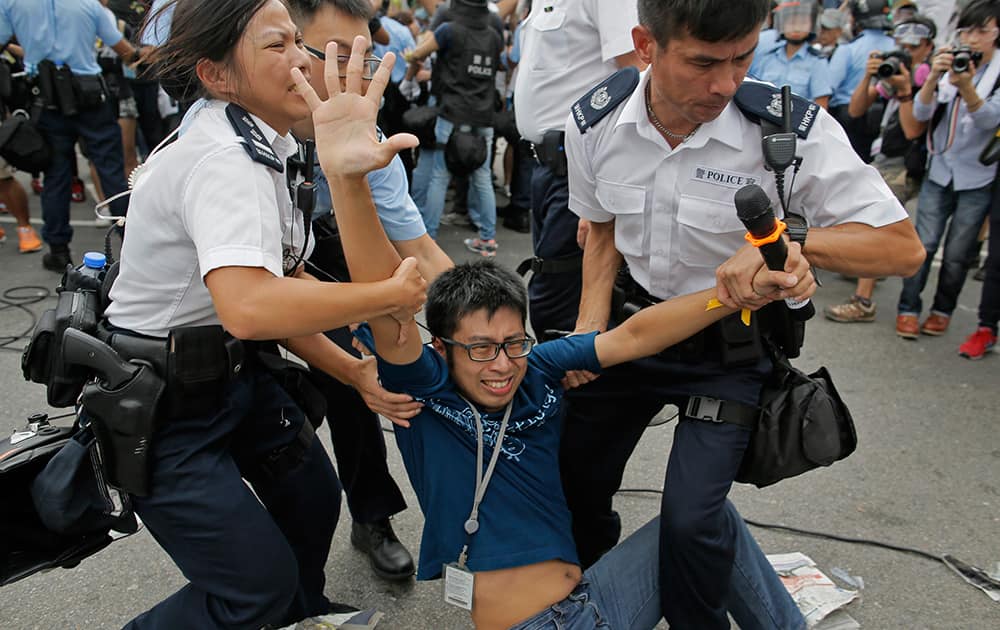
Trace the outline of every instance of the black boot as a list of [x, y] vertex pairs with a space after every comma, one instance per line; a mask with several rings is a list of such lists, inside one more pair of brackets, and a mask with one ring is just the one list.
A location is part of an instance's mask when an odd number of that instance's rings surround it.
[[380, 577], [387, 580], [404, 580], [414, 573], [414, 563], [411, 555], [395, 534], [388, 519], [384, 519], [374, 523], [361, 523], [356, 521], [352, 522], [351, 542], [353, 546], [368, 555], [374, 572]]
[[[518, 206], [514, 204], [510, 204], [502, 209], [502, 213], [503, 219], [502, 224], [509, 229], [522, 233], [526, 233], [530, 232], [530, 218], [528, 209]], [[498, 216], [502, 214], [498, 209]]]
[[69, 250], [68, 245], [64, 244], [54, 244], [50, 246], [50, 252], [43, 255], [42, 264], [45, 269], [59, 273], [65, 272], [67, 265], [72, 265], [72, 262]]

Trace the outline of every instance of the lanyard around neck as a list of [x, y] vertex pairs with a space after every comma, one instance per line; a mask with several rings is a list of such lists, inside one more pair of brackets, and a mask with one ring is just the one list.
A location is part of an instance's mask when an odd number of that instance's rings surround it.
[[470, 401], [460, 396], [469, 406], [476, 422], [477, 438], [477, 450], [476, 483], [473, 504], [468, 518], [464, 524], [464, 529], [467, 535], [466, 543], [461, 551], [458, 563], [459, 567], [464, 568], [467, 560], [469, 543], [472, 536], [479, 530], [478, 512], [495, 469], [502, 447], [503, 440], [513, 406], [513, 400], [508, 404], [497, 435], [490, 461], [485, 472], [483, 471], [484, 449], [484, 434], [481, 415]]

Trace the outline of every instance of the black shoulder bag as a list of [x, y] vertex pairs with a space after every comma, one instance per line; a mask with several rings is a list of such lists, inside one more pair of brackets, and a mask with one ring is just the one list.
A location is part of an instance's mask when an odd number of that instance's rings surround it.
[[773, 369], [761, 392], [760, 403], [761, 411], [735, 481], [764, 487], [822, 466], [827, 466], [850, 455], [857, 447], [857, 436], [852, 416], [837, 391], [826, 368], [822, 367], [812, 374], [806, 374], [794, 367], [782, 351], [765, 338], [765, 343], [773, 363]]

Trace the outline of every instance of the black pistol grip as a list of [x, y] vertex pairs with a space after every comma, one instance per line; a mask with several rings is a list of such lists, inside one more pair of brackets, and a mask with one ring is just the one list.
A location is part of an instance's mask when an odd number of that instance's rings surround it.
[[134, 377], [141, 367], [128, 362], [122, 359], [119, 354], [108, 345], [94, 337], [69, 327], [64, 333], [62, 346], [63, 360], [67, 365], [81, 365], [94, 369], [107, 384], [110, 389], [117, 389]]

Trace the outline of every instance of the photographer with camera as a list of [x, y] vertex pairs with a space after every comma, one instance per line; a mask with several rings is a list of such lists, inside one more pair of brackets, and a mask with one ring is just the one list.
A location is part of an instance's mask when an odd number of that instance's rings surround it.
[[[906, 175], [906, 183], [902, 191], [896, 193], [902, 203], [914, 195], [925, 173], [927, 153], [924, 140], [924, 125], [913, 117], [913, 94], [925, 83], [930, 72], [930, 66], [927, 62], [933, 50], [936, 27], [933, 21], [923, 16], [915, 15], [896, 23], [892, 34], [898, 48], [888, 52], [871, 51], [866, 68], [866, 77], [855, 89], [848, 107], [848, 114], [853, 120], [865, 117], [878, 120], [879, 136], [872, 144], [872, 158], [880, 154], [888, 159], [902, 157]], [[855, 292], [846, 302], [827, 306], [824, 311], [825, 318], [842, 323], [873, 322], [876, 316], [876, 304], [872, 301], [876, 280], [869, 278], [858, 278]], [[893, 170], [891, 174], [883, 173], [887, 180], [893, 179], [898, 171]]]
[[[996, 0], [972, 0], [960, 14], [956, 34], [960, 45], [956, 48], [943, 47], [934, 57], [927, 80], [918, 92], [913, 105], [913, 116], [929, 130], [928, 147], [930, 158], [927, 176], [921, 188], [917, 211], [916, 230], [927, 252], [927, 258], [917, 274], [904, 280], [898, 306], [896, 332], [901, 337], [915, 339], [921, 334], [940, 336], [946, 332], [968, 269], [968, 256], [989, 209], [991, 198], [991, 186], [996, 174], [996, 164], [984, 165], [977, 159], [1000, 122], [1000, 97], [996, 92], [1000, 76], [1000, 63], [993, 62], [1000, 35], [1000, 3]], [[929, 274], [931, 264], [951, 219], [944, 243], [944, 254], [930, 315], [922, 324], [918, 323], [922, 307], [921, 294]]]

